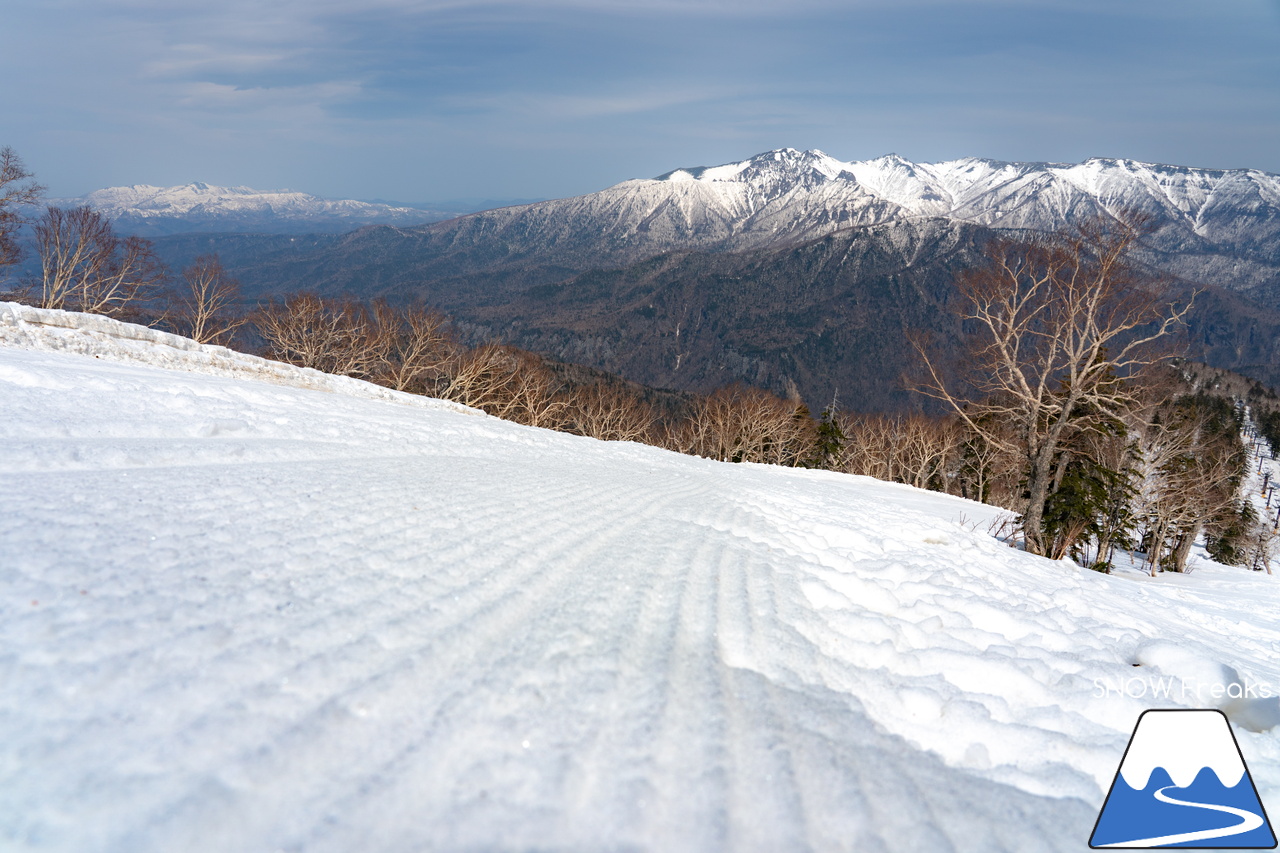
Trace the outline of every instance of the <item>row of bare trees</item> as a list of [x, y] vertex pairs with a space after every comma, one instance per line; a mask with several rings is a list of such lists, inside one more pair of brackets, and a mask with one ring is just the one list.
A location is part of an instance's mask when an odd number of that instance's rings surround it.
[[[460, 344], [439, 312], [330, 299], [303, 293], [260, 308], [251, 319], [273, 357], [303, 366], [367, 379], [395, 388], [451, 399], [508, 420], [610, 440], [640, 441], [722, 461], [820, 467], [954, 493], [1019, 512], [1026, 535], [1030, 466], [1026, 452], [1020, 452], [1018, 422], [998, 411], [939, 418], [918, 414], [895, 416], [829, 412], [818, 422], [801, 402], [740, 384], [689, 399], [678, 415], [661, 414], [635, 390], [601, 383], [571, 386], [559, 380], [544, 359], [513, 347], [489, 343], [472, 349]], [[1184, 570], [1192, 541], [1207, 530], [1229, 527], [1238, 504], [1242, 460], [1235, 421], [1209, 429], [1203, 406], [1175, 403], [1180, 390], [1168, 382], [1141, 392], [1129, 382], [1121, 417], [1076, 416], [1062, 429], [1049, 462], [1039, 533], [1047, 557], [1073, 556], [1092, 565], [1106, 565], [1116, 547], [1144, 544], [1149, 566]]]
[[570, 388], [559, 381], [545, 360], [518, 348], [490, 342], [470, 349], [459, 341], [441, 312], [419, 307], [394, 307], [386, 303], [324, 298], [312, 293], [300, 293], [260, 307], [249, 317], [271, 357], [305, 367], [366, 379], [398, 390], [441, 397], [483, 410], [495, 416], [532, 426], [571, 431], [609, 440], [652, 440], [656, 421], [652, 408], [636, 397], [611, 386], [595, 385]]

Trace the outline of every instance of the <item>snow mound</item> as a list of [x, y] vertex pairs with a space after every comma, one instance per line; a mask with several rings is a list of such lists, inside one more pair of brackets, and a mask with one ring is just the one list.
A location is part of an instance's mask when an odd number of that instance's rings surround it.
[[[1143, 679], [1193, 665], [1246, 687], [1280, 689], [1280, 593], [1273, 578], [1206, 564], [1190, 577], [1143, 579], [1104, 576], [1011, 550], [985, 533], [997, 510], [947, 496], [826, 472], [716, 463], [649, 448], [551, 433], [94, 317], [0, 305], [0, 717], [0, 848], [49, 851], [530, 849], [1014, 851], [1083, 849], [1137, 717], [1146, 707], [1196, 707], [1189, 698], [1144, 692]], [[1267, 726], [1236, 732], [1263, 801], [1280, 794], [1280, 737]], [[1181, 644], [1199, 657], [1181, 662], [1160, 643]]]

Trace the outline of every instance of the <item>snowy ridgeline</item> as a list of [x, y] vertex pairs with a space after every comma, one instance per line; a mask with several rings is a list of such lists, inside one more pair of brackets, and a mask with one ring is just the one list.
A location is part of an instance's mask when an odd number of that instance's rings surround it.
[[110, 218], [119, 231], [153, 237], [173, 233], [216, 232], [295, 234], [345, 232], [370, 224], [419, 225], [460, 215], [460, 211], [430, 210], [345, 199], [324, 199], [309, 194], [287, 190], [262, 191], [246, 187], [223, 187], [197, 182], [179, 186], [163, 187], [140, 185], [100, 189], [78, 198], [49, 199], [49, 203], [61, 207], [89, 206]]
[[957, 498], [835, 473], [716, 463], [634, 444], [612, 444], [513, 425], [450, 405], [288, 367], [104, 319], [0, 304], [0, 849], [70, 851], [369, 851], [565, 849], [1023, 851], [1083, 849], [1139, 713], [1149, 707], [1220, 707], [1229, 714], [1263, 803], [1280, 812], [1280, 588], [1273, 577], [1200, 561], [1191, 576], [1106, 576], [1012, 551], [985, 533], [998, 511]]

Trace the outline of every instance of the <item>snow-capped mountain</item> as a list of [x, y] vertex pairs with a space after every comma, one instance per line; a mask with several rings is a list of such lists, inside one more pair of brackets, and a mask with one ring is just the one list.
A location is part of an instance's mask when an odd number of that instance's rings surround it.
[[[1149, 216], [1156, 231], [1146, 240], [1148, 262], [1179, 276], [1243, 291], [1280, 284], [1280, 176], [1254, 170], [1223, 171], [1147, 164], [1129, 160], [1092, 159], [1081, 164], [1009, 163], [973, 158], [921, 165], [895, 155], [859, 162], [842, 162], [818, 150], [780, 149], [727, 165], [677, 169], [652, 179], [629, 180], [592, 194], [480, 212], [416, 229], [400, 237], [420, 264], [448, 255], [450, 271], [547, 264], [576, 271], [629, 264], [672, 250], [727, 251], [782, 247], [825, 236], [840, 229], [932, 218], [1013, 230], [1052, 230], [1093, 215], [1135, 212]], [[370, 240], [396, 242], [386, 234]]]
[[859, 162], [842, 162], [820, 151], [782, 149], [723, 166], [673, 170], [654, 180], [675, 185], [671, 197], [689, 197], [688, 184], [701, 184], [713, 190], [702, 197], [725, 199], [725, 208], [744, 207], [749, 212], [741, 219], [743, 235], [790, 234], [864, 224], [870, 218], [941, 217], [1003, 229], [1051, 231], [1090, 216], [1138, 213], [1150, 217], [1156, 230], [1147, 242], [1153, 256], [1174, 272], [1240, 290], [1274, 280], [1280, 258], [1280, 176], [1256, 170], [1212, 170], [1144, 163], [1132, 160], [1094, 158], [1080, 164], [1014, 163], [972, 158], [935, 163], [914, 163], [894, 154]]
[[487, 210], [419, 227], [379, 227], [313, 239], [194, 235], [160, 241], [166, 260], [178, 270], [198, 255], [215, 250], [255, 299], [292, 290], [421, 301], [528, 348], [667, 388], [702, 391], [736, 379], [785, 391], [793, 380], [808, 401], [824, 405], [838, 391], [887, 409], [906, 405], [900, 377], [915, 355], [900, 345], [903, 334], [926, 328], [960, 345], [944, 316], [957, 271], [982, 262], [982, 247], [995, 230], [1053, 229], [1098, 213], [1146, 212], [1155, 226], [1140, 260], [1182, 279], [1181, 294], [1213, 284], [1238, 293], [1199, 296], [1191, 321], [1194, 358], [1275, 382], [1280, 319], [1270, 308], [1280, 296], [1280, 176], [1257, 171], [1218, 171], [1098, 159], [1079, 164], [1020, 164], [973, 159], [921, 165], [893, 155], [860, 162], [844, 162], [821, 152], [782, 149], [721, 166], [681, 168], [651, 179], [630, 180], [588, 195]]
[[[918, 164], [893, 154], [867, 161], [842, 161], [820, 151], [787, 148], [718, 166], [678, 168], [653, 179], [630, 180], [591, 194], [471, 213], [319, 198], [304, 193], [219, 187], [198, 183], [177, 187], [117, 187], [56, 203], [90, 205], [111, 216], [121, 229], [150, 236], [188, 232], [297, 233], [347, 232], [368, 224], [387, 224], [406, 231], [399, 238], [421, 263], [448, 254], [450, 269], [477, 271], [499, 265], [549, 264], [575, 272], [636, 262], [672, 250], [725, 251], [781, 247], [821, 237], [844, 228], [934, 218], [1014, 230], [1053, 230], [1093, 215], [1136, 212], [1149, 216], [1156, 230], [1147, 241], [1147, 261], [1179, 276], [1244, 291], [1280, 288], [1280, 176], [1256, 170], [1212, 170], [1098, 158], [1078, 164], [1015, 163], [973, 158]], [[398, 241], [381, 234], [374, 241]]]
[[349, 231], [370, 224], [419, 225], [459, 215], [457, 211], [425, 209], [344, 199], [327, 199], [291, 190], [264, 191], [245, 187], [225, 187], [196, 182], [180, 186], [164, 187], [141, 185], [100, 189], [81, 197], [51, 200], [52, 204], [65, 207], [87, 205], [109, 216], [119, 230], [145, 236], [192, 232], [311, 233], [329, 233]]
[[899, 206], [912, 216], [941, 216], [1001, 228], [1053, 229], [1087, 214], [1137, 211], [1181, 222], [1192, 232], [1218, 242], [1243, 233], [1244, 228], [1226, 229], [1222, 214], [1240, 209], [1256, 215], [1280, 207], [1280, 176], [1255, 170], [1211, 170], [1143, 163], [1134, 160], [1094, 158], [1080, 164], [1016, 163], [970, 158], [934, 163], [914, 163], [894, 154], [867, 161], [844, 162], [816, 150], [781, 149], [728, 165], [674, 170], [654, 180], [740, 186], [758, 199], [829, 197], [834, 186], [849, 198], [871, 198]]

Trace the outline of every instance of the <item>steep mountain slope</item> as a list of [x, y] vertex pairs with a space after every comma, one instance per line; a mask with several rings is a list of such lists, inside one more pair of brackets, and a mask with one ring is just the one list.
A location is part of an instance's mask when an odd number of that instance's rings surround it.
[[1137, 213], [1148, 217], [1152, 229], [1137, 257], [1155, 273], [1180, 279], [1185, 294], [1204, 284], [1192, 330], [1192, 356], [1274, 382], [1280, 359], [1280, 324], [1272, 307], [1280, 293], [1280, 177], [1251, 170], [1217, 171], [1098, 159], [1075, 165], [1001, 163], [978, 158], [919, 165], [893, 155], [865, 162], [841, 162], [821, 152], [783, 149], [724, 166], [677, 169], [652, 180], [632, 180], [587, 196], [487, 211], [419, 228], [373, 227], [342, 236], [224, 238], [199, 234], [165, 241], [164, 249], [177, 264], [206, 251], [219, 251], [253, 298], [292, 288], [426, 301], [521, 345], [622, 373], [637, 382], [703, 390], [733, 378], [764, 383], [781, 392], [794, 385], [812, 403], [826, 403], [836, 391], [876, 408], [906, 405], [899, 378], [912, 356], [901, 338], [907, 329], [928, 329], [954, 339], [954, 323], [941, 312], [955, 271], [978, 261], [978, 235], [1051, 231], [1093, 215]]
[[916, 358], [907, 336], [925, 330], [955, 341], [959, 329], [946, 310], [955, 273], [978, 260], [988, 231], [934, 219], [840, 231], [793, 248], [719, 253], [674, 252], [621, 270], [585, 273], [565, 282], [530, 288], [510, 300], [472, 308], [467, 314], [522, 346], [632, 377], [644, 377], [645, 384], [702, 392], [738, 380], [783, 393], [798, 393], [816, 409], [838, 397], [844, 405], [863, 410], [899, 410], [912, 404], [901, 378], [915, 367]]
[[[508, 270], [466, 274], [440, 260], [430, 273], [406, 274], [390, 229], [377, 229], [388, 241], [374, 241], [371, 234], [304, 239], [336, 247], [360, 238], [341, 264], [329, 267], [317, 251], [306, 263], [298, 284], [337, 295], [345, 292], [421, 300], [443, 307], [466, 324], [476, 338], [491, 336], [567, 361], [598, 367], [650, 386], [705, 392], [731, 381], [743, 381], [783, 393], [797, 392], [814, 408], [838, 398], [843, 404], [863, 410], [894, 411], [921, 405], [901, 381], [919, 364], [906, 336], [914, 332], [928, 333], [943, 350], [960, 346], [960, 330], [949, 309], [956, 273], [982, 261], [982, 247], [992, 230], [941, 218], [916, 218], [844, 230], [792, 246], [734, 251], [677, 251], [621, 267], [573, 274], [572, 269], [515, 264]], [[1186, 341], [1190, 357], [1280, 385], [1280, 313], [1225, 289], [1175, 282], [1172, 296], [1196, 300]], [[241, 273], [264, 296], [273, 273], [299, 270], [291, 247], [260, 237], [251, 265]], [[192, 237], [189, 245], [202, 248], [202, 238]]]
[[1148, 217], [1155, 231], [1145, 240], [1147, 261], [1184, 278], [1248, 292], [1264, 288], [1269, 294], [1280, 278], [1280, 176], [1253, 170], [1207, 170], [1112, 159], [1093, 159], [1077, 165], [1004, 163], [971, 158], [935, 164], [914, 164], [894, 156], [861, 163], [841, 164], [861, 187], [918, 215], [942, 216], [1001, 229], [1052, 231], [1090, 216], [1136, 214]]
[[[956, 274], [982, 261], [982, 248], [992, 231], [943, 219], [916, 220], [845, 230], [794, 247], [733, 252], [674, 252], [623, 269], [584, 273], [564, 282], [532, 287], [506, 300], [466, 308], [465, 317], [524, 347], [613, 372], [652, 386], [704, 392], [735, 380], [766, 387], [780, 394], [797, 393], [816, 410], [833, 400], [861, 411], [898, 411], [932, 404], [907, 389], [921, 362], [909, 339], [923, 335], [942, 352], [962, 346], [961, 327], [950, 310]], [[1280, 312], [1256, 306], [1228, 290], [1174, 283], [1168, 297], [1195, 302], [1182, 343], [1191, 358], [1240, 371], [1273, 384], [1280, 380]]]
[[57, 852], [266, 850], [713, 850], [1071, 851], [1083, 849], [1136, 719], [1145, 707], [1222, 707], [1229, 716], [1264, 804], [1280, 797], [1280, 701], [1255, 695], [1280, 684], [1277, 577], [1214, 565], [1197, 552], [1190, 576], [1102, 575], [1012, 550], [985, 533], [993, 508], [902, 486], [825, 472], [727, 464], [525, 428], [442, 404], [263, 361], [104, 319], [0, 305], [0, 628], [0, 847]]
[[324, 199], [305, 193], [287, 190], [264, 191], [243, 187], [223, 187], [197, 182], [180, 186], [162, 187], [139, 185], [101, 189], [81, 197], [50, 200], [51, 204], [66, 207], [88, 205], [110, 217], [120, 232], [150, 237], [189, 232], [221, 232], [275, 234], [337, 233], [350, 231], [370, 223], [420, 225], [460, 215], [458, 211], [424, 209], [349, 200]]
[[[305, 278], [321, 289], [376, 290], [459, 276], [455, 284], [503, 292], [589, 270], [623, 266], [672, 250], [723, 251], [784, 247], [843, 229], [915, 218], [943, 218], [1001, 229], [1050, 231], [1092, 215], [1136, 213], [1150, 217], [1153, 233], [1146, 241], [1145, 260], [1175, 275], [1267, 298], [1280, 286], [1280, 176], [1251, 170], [1220, 171], [1097, 159], [1076, 165], [1003, 163], [972, 158], [935, 164], [914, 164], [894, 155], [864, 162], [842, 162], [820, 152], [783, 149], [725, 166], [677, 169], [655, 179], [628, 181], [590, 195], [486, 211], [419, 228], [372, 228], [312, 247], [278, 241], [241, 247], [229, 239], [216, 247], [246, 267], [266, 250], [279, 256], [270, 272], [255, 277], [285, 288]], [[168, 252], [186, 257], [194, 251], [189, 241], [170, 244]]]

